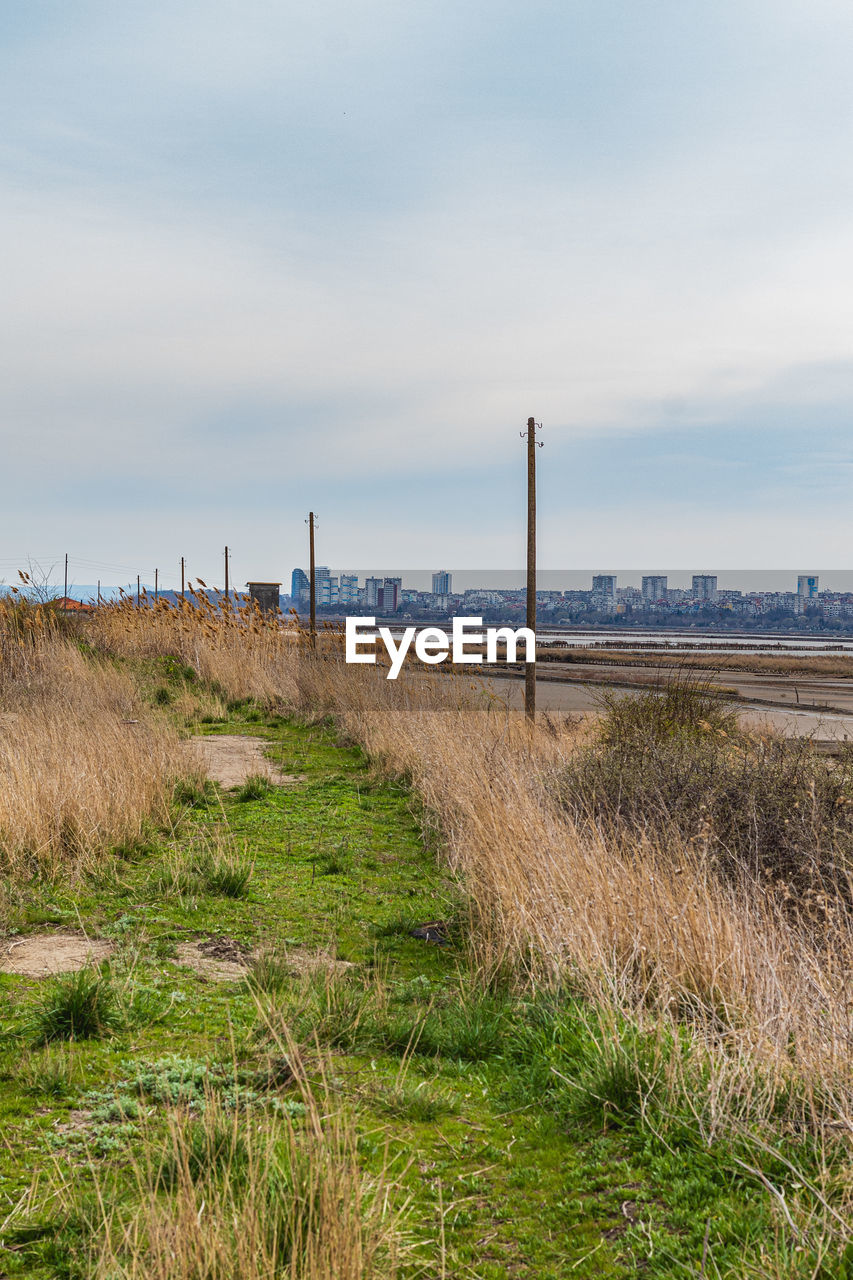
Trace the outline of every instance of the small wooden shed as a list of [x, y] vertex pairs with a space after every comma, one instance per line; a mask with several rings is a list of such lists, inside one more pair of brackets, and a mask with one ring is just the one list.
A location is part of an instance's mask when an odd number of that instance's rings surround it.
[[250, 598], [262, 612], [276, 612], [279, 608], [280, 582], [250, 582], [246, 584], [249, 589]]

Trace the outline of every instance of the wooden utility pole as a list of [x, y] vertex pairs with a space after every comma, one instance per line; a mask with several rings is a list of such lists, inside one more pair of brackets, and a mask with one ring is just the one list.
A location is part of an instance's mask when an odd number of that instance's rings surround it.
[[65, 557], [64, 586], [63, 609], [67, 610], [68, 586], [68, 555], [66, 552]]
[[[527, 539], [526, 625], [535, 637], [536, 627], [536, 448], [541, 446], [541, 441], [536, 440], [537, 425], [531, 416], [527, 424], [527, 431], [519, 434], [527, 440], [527, 472], [528, 504]], [[536, 709], [536, 684], [535, 661], [525, 663], [525, 713], [528, 720], [534, 721]]]
[[182, 601], [185, 601], [185, 559], [182, 555], [181, 560], [181, 595]]
[[226, 544], [224, 552], [225, 558], [225, 590], [224, 592], [226, 603], [229, 598], [229, 549]]
[[137, 600], [136, 598], [137, 608], [138, 608], [140, 604], [141, 586], [141, 582], [140, 575], [137, 575]]
[[311, 642], [311, 648], [316, 649], [316, 576], [314, 560], [314, 512], [309, 510], [309, 518], [304, 522], [309, 528], [309, 631]]
[[155, 567], [155, 603], [157, 602], [159, 593], [159, 570]]
[[312, 510], [309, 514], [309, 590], [310, 612], [310, 641], [312, 649], [316, 647], [316, 585], [315, 562], [315, 517]]
[[101, 584], [99, 579], [97, 585], [97, 603], [100, 607], [101, 603]]

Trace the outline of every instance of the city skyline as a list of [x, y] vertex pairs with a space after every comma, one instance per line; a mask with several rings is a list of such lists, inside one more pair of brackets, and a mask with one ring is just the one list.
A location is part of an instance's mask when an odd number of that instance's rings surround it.
[[[386, 577], [401, 580], [403, 585], [428, 592], [438, 572], [451, 578], [453, 595], [476, 589], [524, 590], [525, 580], [524, 569], [459, 569], [445, 570], [385, 568], [352, 569], [317, 564], [319, 569], [335, 577], [348, 576], [357, 578], [362, 585], [368, 577], [383, 581]], [[749, 592], [797, 591], [797, 580], [813, 576], [820, 580], [820, 591], [853, 592], [853, 570], [796, 568], [755, 570], [727, 569], [711, 570], [706, 566], [700, 575], [709, 574], [717, 579], [719, 588]], [[643, 578], [665, 578], [670, 589], [686, 590], [697, 575], [696, 569], [584, 569], [540, 569], [537, 573], [537, 590], [591, 590], [593, 577], [615, 576], [619, 588], [630, 587], [642, 591]], [[86, 589], [97, 590], [97, 584], [84, 576], [91, 566], [85, 561], [75, 567], [75, 559], [70, 557], [69, 594]], [[36, 574], [38, 580], [61, 591], [63, 587], [63, 562], [57, 559]], [[293, 576], [304, 569], [282, 569], [268, 580], [255, 573], [250, 575], [252, 580], [281, 581], [283, 595], [291, 595]], [[103, 577], [100, 582], [104, 592], [136, 589], [136, 574], [129, 578]], [[187, 582], [197, 583], [202, 579], [207, 589], [223, 590], [223, 576], [204, 576], [193, 572], [193, 566], [187, 565]], [[180, 567], [176, 571], [160, 570], [159, 585], [162, 592], [173, 592], [180, 589]], [[234, 568], [232, 559], [231, 588], [244, 592], [250, 578]], [[16, 572], [0, 576], [0, 592], [21, 585]], [[149, 576], [140, 573], [141, 586], [151, 594], [154, 590], [154, 577], [152, 569]]]

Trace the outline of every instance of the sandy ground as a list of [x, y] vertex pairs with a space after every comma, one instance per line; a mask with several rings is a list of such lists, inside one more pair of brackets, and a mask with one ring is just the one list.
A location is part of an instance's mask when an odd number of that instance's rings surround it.
[[198, 766], [212, 779], [226, 789], [242, 785], [248, 777], [260, 775], [279, 785], [300, 782], [303, 777], [283, 773], [264, 753], [268, 745], [264, 739], [240, 735], [213, 735], [193, 738], [184, 743], [184, 748], [193, 761]]
[[[713, 678], [714, 682], [733, 690], [742, 723], [752, 728], [767, 726], [787, 736], [808, 736], [824, 742], [853, 741], [853, 683], [832, 677], [802, 679], [775, 675], [723, 672]], [[637, 669], [591, 665], [573, 668], [571, 681], [563, 671], [550, 673], [558, 678], [544, 678], [540, 668], [537, 681], [537, 708], [563, 714], [585, 715], [598, 712], [600, 691], [610, 680], [618, 687], [631, 684]], [[494, 695], [507, 700], [512, 707], [523, 707], [524, 680], [516, 676], [491, 680], [490, 686]]]
[[[179, 944], [177, 948], [177, 962], [194, 971], [203, 981], [232, 981], [245, 977], [252, 961], [259, 953], [250, 951], [234, 940], [226, 937], [214, 937]], [[284, 958], [285, 965], [290, 974], [295, 977], [318, 970], [343, 972], [353, 967], [349, 962], [336, 960], [325, 952], [313, 952], [291, 951]]]
[[89, 963], [98, 964], [110, 954], [112, 947], [108, 942], [87, 939], [84, 935], [41, 934], [19, 939], [5, 939], [0, 942], [0, 971], [38, 978], [79, 970]]

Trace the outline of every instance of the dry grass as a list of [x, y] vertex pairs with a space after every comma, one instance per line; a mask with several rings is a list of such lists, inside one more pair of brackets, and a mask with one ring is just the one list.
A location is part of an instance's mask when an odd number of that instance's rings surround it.
[[174, 657], [192, 668], [198, 676], [235, 699], [251, 697], [268, 706], [277, 706], [289, 695], [290, 659], [298, 632], [296, 626], [282, 625], [282, 618], [263, 615], [254, 605], [220, 610], [211, 603], [203, 592], [189, 591], [188, 599], [174, 606], [163, 600], [139, 608], [129, 599], [99, 609], [86, 625], [87, 634], [100, 651], [134, 657]]
[[700, 1041], [742, 1078], [746, 1063], [786, 1079], [794, 1071], [806, 1084], [810, 1122], [853, 1137], [853, 914], [840, 896], [813, 916], [791, 913], [783, 891], [721, 877], [705, 843], [672, 833], [651, 838], [624, 830], [617, 836], [576, 820], [560, 800], [560, 782], [583, 741], [582, 729], [544, 716], [532, 731], [517, 714], [451, 703], [460, 696], [458, 682], [435, 680], [432, 710], [422, 682], [408, 695], [402, 680], [394, 688], [369, 670], [302, 658], [298, 684], [302, 713], [335, 714], [345, 730], [388, 770], [408, 776], [440, 830], [447, 859], [464, 880], [471, 907], [472, 945], [485, 974], [510, 968], [534, 985], [570, 983], [617, 1008], [688, 1021]]
[[[182, 641], [204, 671], [215, 660], [226, 690], [246, 688], [247, 672], [259, 673], [252, 694], [272, 686], [272, 696], [308, 718], [335, 717], [345, 734], [365, 748], [381, 769], [409, 779], [441, 836], [443, 856], [464, 881], [471, 911], [471, 941], [481, 973], [512, 972], [528, 985], [572, 985], [615, 1008], [689, 1024], [697, 1042], [718, 1062], [720, 1080], [752, 1074], [801, 1081], [804, 1112], [800, 1119], [831, 1141], [853, 1136], [853, 916], [842, 894], [814, 913], [794, 912], [777, 886], [722, 877], [703, 840], [701, 815], [697, 812], [696, 839], [679, 830], [607, 831], [575, 816], [561, 798], [561, 779], [590, 732], [566, 720], [542, 716], [535, 728], [461, 679], [428, 675], [387, 681], [379, 668], [344, 666], [335, 641], [321, 642], [316, 654], [290, 639], [277, 641], [251, 626], [236, 634], [232, 621], [223, 623], [224, 638], [216, 639], [217, 621], [208, 618], [194, 641], [189, 633]], [[167, 635], [156, 613], [151, 623], [152, 637]], [[241, 655], [233, 670], [222, 660], [228, 652]], [[142, 638], [147, 618], [133, 621]], [[169, 619], [169, 643], [174, 643], [174, 619]]]
[[0, 612], [0, 872], [13, 879], [74, 874], [94, 867], [110, 848], [140, 841], [148, 821], [163, 822], [168, 818], [174, 780], [187, 769], [179, 753], [177, 734], [142, 706], [134, 681], [110, 664], [89, 660], [45, 611], [16, 609], [14, 616]]
[[[399, 1244], [396, 1214], [390, 1209], [388, 1176], [367, 1177], [360, 1167], [353, 1127], [333, 1100], [320, 1071], [314, 1094], [295, 1046], [289, 1044], [286, 1055], [297, 1077], [303, 1115], [293, 1119], [286, 1110], [272, 1111], [245, 1103], [226, 1108], [214, 1095], [207, 1098], [201, 1115], [174, 1109], [167, 1118], [165, 1138], [148, 1131], [139, 1156], [132, 1157], [134, 1192], [129, 1206], [115, 1204], [109, 1170], [95, 1171], [99, 1185], [96, 1211], [88, 1214], [92, 1241], [91, 1274], [104, 1280], [270, 1280], [272, 1276], [287, 1280], [394, 1280]], [[75, 1191], [66, 1184], [59, 1192], [71, 1214], [80, 1214]]]

